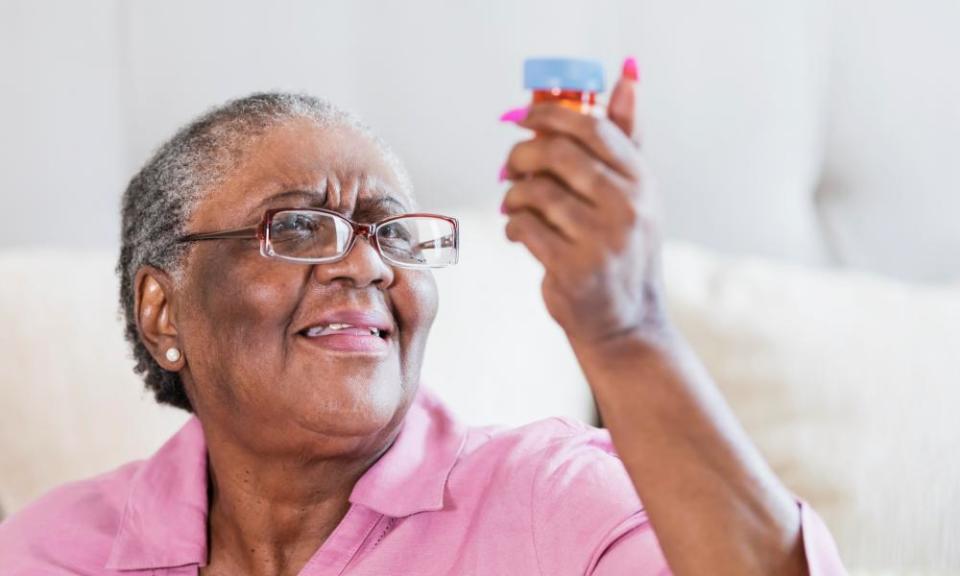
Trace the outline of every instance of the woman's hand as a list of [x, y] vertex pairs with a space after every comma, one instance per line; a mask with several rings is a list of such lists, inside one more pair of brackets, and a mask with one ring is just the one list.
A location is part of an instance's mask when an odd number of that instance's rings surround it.
[[534, 138], [518, 144], [510, 151], [504, 174], [513, 182], [504, 200], [507, 238], [525, 245], [545, 268], [542, 291], [548, 310], [566, 332], [621, 459], [648, 514], [673, 574], [789, 575], [806, 573], [798, 505], [758, 454], [695, 355], [666, 321], [660, 286], [660, 242], [651, 189], [636, 142], [630, 138], [634, 128], [634, 77], [624, 74], [611, 95], [608, 118], [591, 117], [556, 105], [535, 105], [525, 115], [511, 112], [504, 116], [535, 132]]
[[513, 182], [505, 197], [502, 210], [507, 214], [506, 235], [510, 240], [524, 244], [546, 269], [541, 289], [548, 311], [577, 345], [598, 345], [652, 328], [659, 328], [664, 321], [659, 284], [659, 234], [651, 199], [652, 193], [636, 140], [630, 139], [634, 126], [634, 79], [628, 70], [612, 92], [608, 118], [584, 114], [556, 104], [533, 105], [516, 123], [535, 132], [532, 138], [513, 146], [505, 166], [505, 175]]

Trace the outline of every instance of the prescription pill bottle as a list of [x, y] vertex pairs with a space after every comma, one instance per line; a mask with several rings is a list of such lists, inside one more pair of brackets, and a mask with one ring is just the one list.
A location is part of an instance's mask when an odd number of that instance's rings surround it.
[[583, 113], [596, 113], [598, 105], [597, 96], [604, 91], [604, 76], [601, 62], [593, 60], [566, 58], [532, 58], [524, 61], [524, 88], [532, 91], [532, 103], [555, 102]]

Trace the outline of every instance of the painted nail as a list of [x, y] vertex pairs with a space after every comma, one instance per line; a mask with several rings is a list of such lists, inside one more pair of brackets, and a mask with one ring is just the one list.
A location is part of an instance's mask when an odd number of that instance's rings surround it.
[[499, 120], [502, 122], [511, 122], [518, 123], [523, 121], [527, 116], [529, 109], [528, 107], [522, 107], [509, 110], [500, 116]]
[[506, 214], [507, 212], [506, 204], [504, 200], [501, 204], [500, 209], [500, 213], [502, 214]]
[[635, 82], [639, 81], [639, 75], [637, 63], [635, 58], [631, 56], [625, 59], [622, 68], [622, 75], [627, 78]]
[[498, 178], [498, 182], [503, 182], [507, 179], [509, 174], [508, 171], [506, 164], [504, 164], [501, 168], [499, 172]]

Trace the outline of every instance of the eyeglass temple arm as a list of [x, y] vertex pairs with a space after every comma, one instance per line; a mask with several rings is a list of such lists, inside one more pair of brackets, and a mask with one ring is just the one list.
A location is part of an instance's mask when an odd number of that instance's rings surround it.
[[178, 242], [188, 242], [219, 239], [241, 239], [258, 238], [258, 227], [251, 227], [249, 228], [215, 232], [191, 234], [179, 238]]
[[[453, 247], [455, 244], [455, 235], [451, 234], [450, 235], [446, 235], [440, 238], [440, 247]], [[429, 240], [418, 244], [415, 247], [419, 249], [429, 248], [433, 248], [435, 246], [436, 240]]]

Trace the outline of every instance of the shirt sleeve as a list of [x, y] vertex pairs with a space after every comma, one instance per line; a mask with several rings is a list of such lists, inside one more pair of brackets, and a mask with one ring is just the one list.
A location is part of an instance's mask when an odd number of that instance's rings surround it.
[[[555, 439], [539, 456], [532, 488], [532, 522], [534, 543], [541, 574], [556, 576], [574, 575], [611, 576], [630, 574], [657, 576], [672, 574], [643, 506], [606, 430], [568, 423], [568, 435]], [[846, 576], [837, 548], [826, 525], [805, 501], [797, 499], [800, 512], [801, 536], [810, 576]]]
[[642, 576], [662, 574], [666, 566], [645, 512], [622, 462], [616, 455], [607, 431], [571, 425], [570, 435], [554, 439], [537, 457], [532, 489], [532, 522], [534, 547], [540, 574], [552, 576], [581, 576], [593, 573], [607, 552], [611, 559], [604, 561], [607, 565], [630, 566], [629, 570], [595, 572], [601, 574], [636, 574]]
[[817, 513], [803, 500], [799, 500], [801, 519], [801, 529], [809, 576], [846, 576], [847, 572], [841, 561], [838, 549], [828, 529]]
[[[609, 546], [600, 554], [590, 575], [595, 576], [616, 576], [629, 573], [644, 574], [669, 575], [671, 572], [660, 550], [657, 540], [649, 523], [641, 523], [628, 529], [609, 540]], [[847, 572], [842, 564], [837, 548], [831, 535], [826, 526], [813, 509], [805, 501], [797, 500], [800, 509], [803, 544], [810, 576], [846, 576]]]
[[637, 524], [618, 534], [612, 534], [613, 538], [607, 538], [606, 546], [591, 563], [590, 576], [621, 576], [625, 574], [634, 574], [654, 576], [669, 576], [671, 572], [658, 543], [650, 523], [644, 518], [643, 522]]

